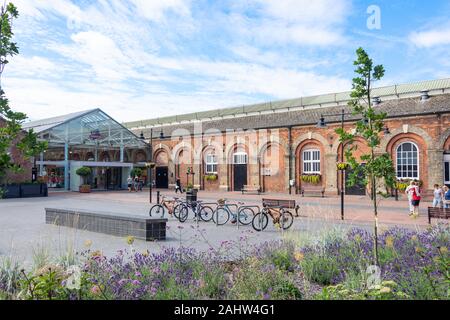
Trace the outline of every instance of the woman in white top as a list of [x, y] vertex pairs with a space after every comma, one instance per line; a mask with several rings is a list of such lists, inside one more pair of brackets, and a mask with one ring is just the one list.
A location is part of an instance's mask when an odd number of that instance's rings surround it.
[[436, 208], [437, 206], [438, 208], [442, 207], [443, 195], [443, 191], [441, 187], [437, 184], [435, 184], [434, 187], [434, 193], [433, 202], [432, 206]]
[[413, 215], [414, 211], [414, 207], [412, 203], [412, 195], [413, 197], [414, 190], [416, 187], [415, 183], [414, 181], [410, 181], [410, 185], [406, 188], [405, 193], [407, 195], [409, 206], [409, 211], [410, 211], [409, 215]]

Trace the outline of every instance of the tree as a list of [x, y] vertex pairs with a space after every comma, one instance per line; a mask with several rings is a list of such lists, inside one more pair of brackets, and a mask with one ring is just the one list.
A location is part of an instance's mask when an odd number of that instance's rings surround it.
[[15, 164], [11, 152], [12, 146], [16, 146], [25, 159], [35, 156], [47, 148], [47, 144], [43, 142], [39, 142], [35, 133], [31, 130], [28, 132], [23, 132], [21, 125], [26, 120], [27, 116], [21, 112], [15, 112], [10, 108], [8, 99], [6, 98], [1, 81], [5, 66], [9, 63], [8, 59], [19, 53], [16, 43], [12, 41], [13, 36], [12, 25], [13, 20], [17, 18], [19, 14], [17, 8], [11, 3], [1, 5], [0, 14], [0, 107], [0, 118], [5, 122], [0, 124], [0, 183], [8, 171], [17, 173], [24, 170]]
[[[396, 176], [393, 162], [388, 153], [377, 153], [377, 148], [380, 146], [382, 133], [385, 127], [384, 121], [386, 118], [387, 114], [375, 109], [372, 104], [372, 83], [379, 80], [384, 76], [385, 71], [383, 65], [378, 65], [374, 66], [373, 61], [363, 49], [359, 48], [356, 52], [358, 58], [354, 61], [356, 77], [353, 80], [351, 99], [349, 106], [352, 110], [353, 115], [361, 117], [361, 120], [356, 122], [356, 129], [354, 133], [349, 133], [341, 128], [336, 130], [340, 137], [340, 142], [344, 145], [349, 147], [345, 152], [345, 156], [352, 170], [347, 181], [347, 186], [353, 186], [360, 182], [363, 176], [363, 183], [370, 186], [371, 197], [373, 202], [374, 220], [374, 263], [379, 266], [378, 245], [378, 202], [377, 194], [387, 198], [387, 194], [377, 193], [377, 187], [381, 184], [393, 188], [396, 182]], [[357, 137], [364, 139], [370, 150], [370, 152], [361, 156], [360, 161], [366, 164], [362, 167], [353, 154], [357, 147], [354, 142]]]

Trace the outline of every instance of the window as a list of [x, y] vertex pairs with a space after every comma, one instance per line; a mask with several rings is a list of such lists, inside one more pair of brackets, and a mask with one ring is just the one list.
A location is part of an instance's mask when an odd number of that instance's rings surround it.
[[450, 155], [444, 155], [444, 182], [446, 185], [450, 184]]
[[210, 155], [206, 155], [206, 173], [209, 174], [217, 173], [219, 171], [217, 170], [218, 164], [216, 155], [212, 154], [208, 154]]
[[303, 153], [303, 173], [306, 174], [320, 174], [321, 169], [320, 166], [320, 150], [305, 150]]
[[248, 162], [247, 154], [242, 152], [243, 153], [239, 152], [241, 153], [235, 153], [233, 159], [233, 163], [236, 164], [247, 164]]
[[418, 158], [419, 154], [417, 145], [411, 142], [406, 142], [399, 145], [397, 149], [397, 178], [402, 179], [408, 178], [411, 179], [419, 179], [419, 162]]

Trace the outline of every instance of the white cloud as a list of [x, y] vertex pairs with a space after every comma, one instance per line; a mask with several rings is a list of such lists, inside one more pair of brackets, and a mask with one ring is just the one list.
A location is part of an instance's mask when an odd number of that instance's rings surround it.
[[150, 20], [158, 21], [162, 21], [165, 17], [165, 13], [169, 12], [169, 11], [182, 16], [187, 17], [190, 15], [190, 0], [130, 0], [135, 6], [137, 10], [138, 14]]
[[436, 47], [434, 46], [450, 45], [450, 26], [445, 28], [437, 29], [425, 31], [418, 32], [414, 32], [409, 35], [410, 40], [415, 46], [425, 48]]

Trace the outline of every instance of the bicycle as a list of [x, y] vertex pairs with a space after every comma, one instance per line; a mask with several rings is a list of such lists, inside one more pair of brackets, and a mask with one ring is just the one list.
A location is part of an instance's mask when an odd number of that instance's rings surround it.
[[[236, 204], [227, 203], [227, 199], [220, 199], [217, 203], [219, 204], [214, 212], [212, 219], [217, 225], [224, 225], [231, 219], [229, 218], [233, 216], [232, 223], [236, 223], [239, 219], [239, 223], [243, 225], [249, 225], [252, 221], [254, 214], [254, 210], [248, 207], [243, 207], [244, 203], [243, 202], [239, 202]], [[230, 207], [235, 207], [236, 209], [234, 212]]]
[[252, 221], [252, 225], [255, 231], [261, 232], [267, 228], [269, 220], [269, 216], [271, 217], [274, 225], [279, 224], [282, 229], [285, 230], [289, 229], [293, 225], [294, 218], [291, 212], [283, 208], [277, 208], [265, 206], [261, 212], [257, 213], [254, 217]]
[[155, 204], [157, 205], [152, 206], [149, 212], [150, 217], [155, 217], [162, 218], [166, 215], [165, 214], [166, 209], [167, 211], [170, 216], [174, 216], [178, 219], [179, 214], [179, 210], [177, 210], [178, 205], [181, 201], [180, 202], [179, 198], [174, 198], [170, 200], [167, 198], [163, 196], [161, 201], [160, 204]]
[[179, 214], [178, 218], [181, 223], [184, 223], [188, 219], [189, 213], [190, 208], [194, 213], [194, 219], [196, 222], [199, 218], [205, 222], [209, 222], [212, 219], [214, 210], [210, 207], [203, 204], [203, 201], [196, 201], [190, 202], [184, 201], [177, 206]]

